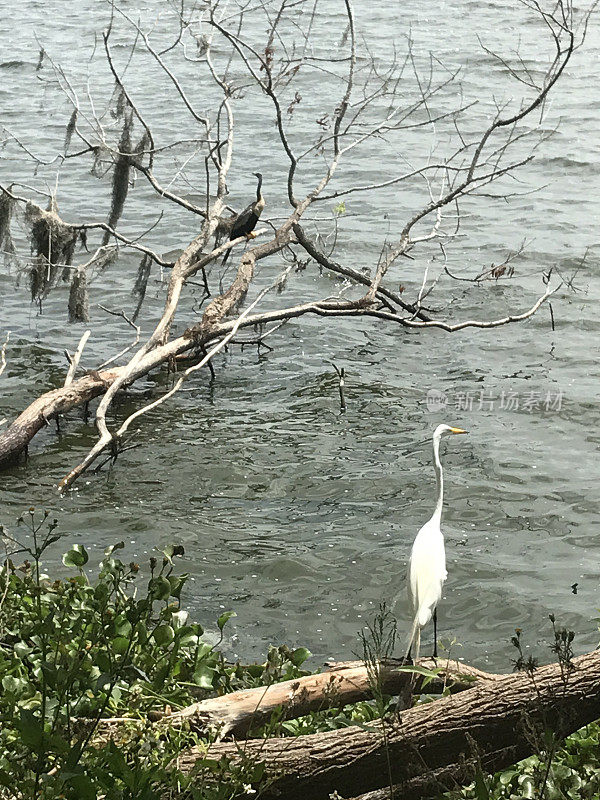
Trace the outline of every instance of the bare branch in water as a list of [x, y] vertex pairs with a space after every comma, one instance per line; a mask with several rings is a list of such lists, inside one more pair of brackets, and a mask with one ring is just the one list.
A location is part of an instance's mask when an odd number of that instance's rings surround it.
[[[0, 186], [0, 249], [14, 251], [11, 235], [16, 209], [24, 211], [34, 257], [16, 259], [31, 276], [32, 295], [39, 303], [66, 278], [71, 278], [69, 310], [71, 320], [87, 319], [89, 295], [98, 291], [96, 277], [114, 263], [132, 270], [128, 257], [139, 252], [133, 311], [113, 311], [109, 297], [93, 298], [105, 312], [122, 318], [134, 331], [133, 340], [116, 345], [117, 354], [86, 375], [39, 397], [0, 435], [0, 464], [16, 460], [45, 420], [98, 396], [97, 441], [60, 482], [64, 491], [110, 447], [120, 448], [130, 425], [179, 390], [184, 381], [229, 344], [261, 344], [285, 323], [305, 315], [371, 319], [416, 330], [436, 328], [453, 334], [468, 328], [491, 329], [527, 320], [562, 286], [547, 278], [541, 295], [523, 300], [524, 311], [506, 308], [462, 320], [455, 280], [462, 286], [509, 279], [525, 246], [472, 269], [473, 278], [448, 265], [448, 251], [466, 235], [463, 201], [506, 199], [529, 190], [517, 184], [518, 176], [552, 132], [542, 124], [546, 101], [585, 36], [590, 9], [576, 21], [568, 0], [560, 0], [547, 12], [536, 1], [524, 4], [549, 40], [549, 56], [535, 71], [524, 53], [497, 56], [507, 79], [520, 95], [506, 105], [481, 95], [480, 101], [495, 103], [494, 115], [477, 131], [474, 103], [462, 99], [462, 70], [445, 66], [437, 55], [421, 60], [411, 36], [384, 61], [359, 31], [349, 0], [345, 0], [336, 35], [339, 44], [330, 57], [322, 52], [313, 0], [265, 0], [239, 9], [211, 0], [188, 9], [171, 7], [164, 12], [175, 25], [166, 41], [116, 3], [98, 55], [114, 80], [114, 91], [96, 100], [89, 85], [80, 91], [46, 47], [43, 76], [68, 100], [71, 114], [54, 156], [40, 158], [22, 137], [6, 131], [6, 148], [32, 164], [31, 182]], [[266, 206], [260, 186], [255, 197], [260, 209], [274, 207], [279, 216], [256, 221], [239, 237], [234, 223], [245, 218], [228, 204], [235, 141], [242, 140], [241, 152], [255, 152], [254, 131], [247, 131], [236, 116], [242, 100], [261, 109], [261, 148], [286, 163], [287, 212], [277, 207], [277, 189], [265, 174]], [[105, 223], [87, 219], [67, 223], [58, 212], [57, 190], [36, 185], [36, 169], [56, 163], [63, 169], [91, 171], [110, 189], [111, 200]], [[135, 411], [111, 431], [111, 411], [118, 392], [164, 364], [170, 367], [193, 358], [170, 391]], [[369, 213], [357, 202], [368, 195], [372, 204], [382, 197], [381, 216], [389, 218], [388, 234], [369, 244], [374, 255], [363, 264], [343, 241], [349, 226]], [[151, 65], [157, 76], [157, 88], [182, 116], [181, 131], [165, 136], [151, 105], [135, 92], [130, 73], [139, 61]], [[265, 287], [257, 265], [268, 257], [287, 263], [283, 280], [254, 292], [255, 298], [276, 287], [278, 296], [295, 280], [298, 302], [274, 301], [258, 312], [246, 299], [254, 286]], [[163, 306], [158, 314], [144, 303], [153, 264], [158, 265]], [[429, 155], [412, 165], [404, 153], [411, 136], [430, 137]], [[149, 196], [158, 207], [149, 226], [141, 225], [134, 203]], [[330, 93], [307, 97], [305, 76], [326, 76]], [[414, 199], [411, 207], [390, 207], [385, 193], [399, 187]], [[316, 282], [301, 280], [310, 265], [331, 278], [328, 289], [315, 292]], [[370, 165], [395, 163], [393, 169], [358, 179], [367, 152]], [[331, 216], [311, 213], [314, 203], [337, 202]], [[221, 267], [222, 258], [232, 250], [238, 263], [230, 272]], [[180, 303], [198, 285], [202, 291], [201, 302]], [[342, 370], [337, 368], [341, 410], [346, 407]], [[38, 193], [49, 200], [48, 209], [30, 199]], [[110, 47], [118, 21], [120, 51]], [[188, 231], [183, 242], [172, 242], [173, 231]], [[239, 333], [259, 325], [259, 333], [250, 338]], [[427, 266], [419, 267], [414, 257], [427, 258]], [[172, 335], [176, 321], [184, 332]], [[127, 356], [123, 366], [110, 366]]]

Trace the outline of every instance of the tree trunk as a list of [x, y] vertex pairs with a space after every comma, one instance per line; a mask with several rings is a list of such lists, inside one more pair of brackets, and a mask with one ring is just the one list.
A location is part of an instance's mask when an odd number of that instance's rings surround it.
[[[209, 752], [211, 758], [227, 757], [235, 761], [242, 758], [265, 763], [270, 780], [260, 795], [266, 799], [285, 798], [289, 800], [327, 800], [334, 791], [346, 798], [395, 786], [395, 797], [407, 800], [437, 796], [440, 792], [471, 780], [479, 760], [484, 769], [494, 771], [510, 765], [534, 752], [544, 732], [550, 729], [562, 738], [600, 716], [600, 652], [593, 652], [573, 660], [571, 668], [557, 664], [541, 667], [532, 674], [522, 672], [479, 683], [466, 691], [402, 711], [398, 720], [373, 727], [372, 731], [356, 727], [299, 737], [214, 744]], [[202, 749], [193, 748], [179, 756], [178, 765], [185, 773], [192, 769], [197, 759], [205, 755]], [[390, 795], [384, 792], [371, 796], [379, 800]]]
[[[297, 679], [236, 692], [202, 701], [163, 719], [171, 726], [188, 723], [192, 730], [202, 732], [210, 729], [219, 731], [219, 739], [229, 736], [244, 737], [250, 730], [268, 722], [276, 711], [285, 719], [294, 719], [315, 711], [352, 704], [372, 698], [372, 679], [362, 660], [334, 664], [330, 670]], [[428, 685], [428, 691], [441, 691], [445, 682], [452, 683], [453, 691], [460, 691], [472, 685], [473, 680], [493, 681], [500, 677], [452, 661], [443, 664], [443, 672]], [[390, 659], [379, 666], [379, 683], [381, 691], [388, 695], [410, 695], [412, 674], [398, 671], [397, 667], [404, 665], [404, 659]], [[435, 665], [431, 659], [418, 662], [427, 668], [433, 669]]]
[[[372, 698], [372, 679], [363, 661], [333, 663], [323, 672], [273, 684], [234, 692], [200, 701], [174, 713], [149, 712], [148, 720], [164, 727], [174, 728], [186, 726], [197, 733], [216, 732], [220, 740], [228, 737], [245, 738], [250, 731], [270, 721], [275, 713], [279, 719], [296, 719], [311, 712], [349, 705]], [[504, 676], [487, 673], [465, 664], [448, 660], [438, 665], [439, 673], [427, 685], [427, 692], [441, 693], [447, 685], [453, 693], [471, 688], [474, 681], [487, 682], [498, 680]], [[422, 677], [398, 670], [404, 663], [404, 659], [388, 659], [379, 665], [379, 688], [387, 695], [399, 695], [405, 705], [409, 705], [412, 690], [418, 691]], [[106, 718], [99, 721], [77, 717], [72, 723], [78, 727], [96, 725], [94, 739], [99, 745], [121, 734], [124, 726], [138, 725], [144, 729], [149, 721], [126, 718]], [[419, 665], [432, 670], [437, 667], [432, 659], [421, 659]]]
[[25, 409], [0, 436], [0, 469], [8, 466], [17, 461], [21, 453], [25, 452], [32, 438], [57, 415], [87, 402], [104, 393], [119, 372], [119, 368], [100, 372], [93, 372], [66, 386], [49, 391], [40, 396]]

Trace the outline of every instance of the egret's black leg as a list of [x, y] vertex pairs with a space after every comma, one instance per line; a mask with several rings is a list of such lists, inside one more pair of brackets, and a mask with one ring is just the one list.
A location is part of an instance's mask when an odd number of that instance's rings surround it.
[[408, 662], [412, 664], [412, 657], [411, 653], [412, 649], [412, 645], [411, 645], [408, 651], [407, 660], [406, 658], [407, 662]]
[[433, 614], [434, 634], [434, 642], [433, 659], [437, 659], [437, 609], [435, 609]]

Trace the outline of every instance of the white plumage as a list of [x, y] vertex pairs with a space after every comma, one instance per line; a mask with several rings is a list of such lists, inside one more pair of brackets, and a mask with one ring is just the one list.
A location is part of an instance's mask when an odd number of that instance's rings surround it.
[[433, 460], [437, 483], [437, 502], [432, 518], [421, 527], [413, 543], [408, 569], [407, 584], [409, 603], [412, 615], [412, 623], [409, 638], [407, 654], [408, 659], [413, 644], [415, 648], [415, 662], [419, 655], [421, 629], [434, 617], [434, 657], [437, 657], [436, 626], [436, 608], [441, 598], [443, 585], [447, 577], [444, 540], [441, 528], [441, 518], [443, 503], [443, 474], [439, 454], [440, 441], [443, 435], [467, 433], [462, 429], [442, 424], [437, 427], [433, 434]]

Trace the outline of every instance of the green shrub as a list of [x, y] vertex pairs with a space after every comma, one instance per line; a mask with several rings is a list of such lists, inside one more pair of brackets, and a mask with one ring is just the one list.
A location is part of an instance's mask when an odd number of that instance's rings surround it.
[[550, 758], [532, 755], [512, 767], [487, 777], [480, 775], [476, 781], [459, 791], [446, 793], [444, 797], [450, 800], [521, 800], [525, 798], [544, 798], [548, 800], [582, 800], [600, 797], [600, 724], [594, 723], [583, 728], [566, 739], [563, 746], [557, 749]]
[[[0, 573], [0, 797], [85, 798], [163, 798], [168, 787], [175, 787], [177, 797], [226, 798], [258, 779], [254, 764], [234, 768], [208, 758], [200, 762], [193, 784], [171, 766], [173, 759], [186, 745], [212, 743], [183, 730], [158, 733], [149, 722], [120, 726], [118, 739], [106, 742], [96, 735], [101, 718], [127, 717], [147, 721], [151, 713], [180, 708], [209, 695], [300, 676], [302, 663], [309, 654], [305, 648], [271, 647], [265, 664], [245, 666], [228, 663], [219, 649], [224, 629], [233, 612], [226, 612], [217, 619], [212, 644], [199, 623], [190, 622], [180, 600], [188, 575], [175, 573], [173, 561], [184, 553], [182, 547], [172, 547], [151, 559], [145, 578], [137, 563], [121, 561], [122, 542], [108, 548], [92, 580], [83, 573], [89, 559], [85, 547], [77, 543], [63, 556], [63, 563], [74, 575], [53, 580], [43, 574], [42, 557], [61, 537], [46, 512], [40, 520], [33, 509], [19, 521], [26, 531], [18, 537], [2, 529], [3, 539], [12, 550]], [[27, 556], [21, 565], [16, 563], [16, 556]]]

